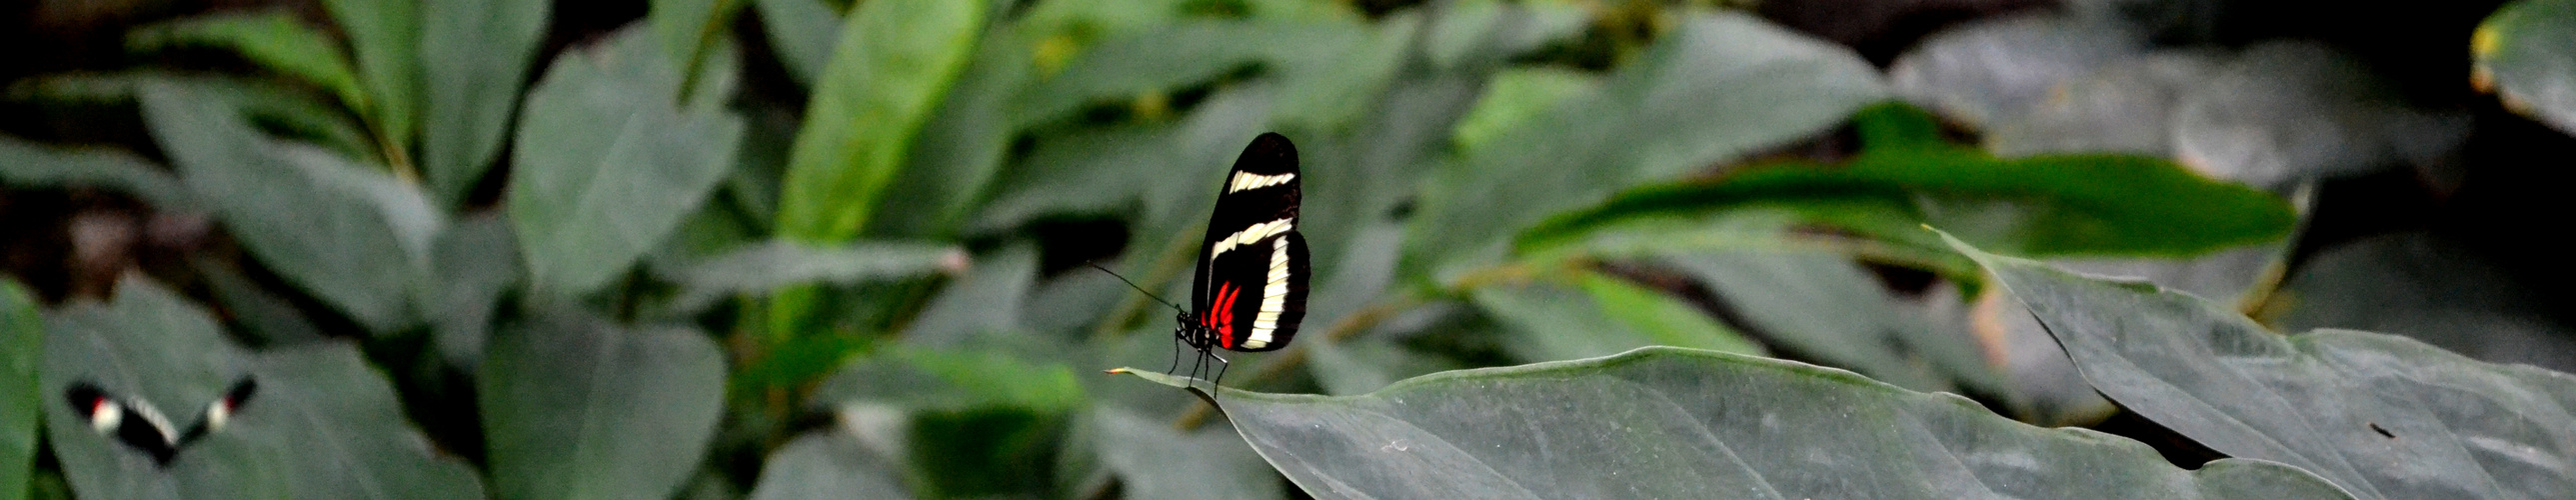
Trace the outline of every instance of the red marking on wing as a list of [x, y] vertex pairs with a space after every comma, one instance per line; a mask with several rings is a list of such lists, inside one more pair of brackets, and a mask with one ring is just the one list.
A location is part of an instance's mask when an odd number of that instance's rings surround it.
[[1241, 290], [1235, 287], [1233, 283], [1226, 283], [1221, 286], [1219, 295], [1214, 305], [1215, 311], [1210, 315], [1211, 328], [1215, 329], [1219, 335], [1221, 346], [1232, 350], [1235, 338], [1231, 333], [1232, 317], [1232, 309]]

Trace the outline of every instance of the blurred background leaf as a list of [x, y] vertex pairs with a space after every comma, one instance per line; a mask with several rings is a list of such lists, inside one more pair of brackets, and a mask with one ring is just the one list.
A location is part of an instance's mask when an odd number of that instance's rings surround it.
[[2499, 8], [2478, 26], [2469, 43], [2476, 59], [2471, 81], [2480, 91], [2496, 92], [2508, 108], [2539, 119], [2566, 133], [2576, 134], [2576, 84], [2576, 53], [2563, 42], [2576, 37], [2576, 3], [2563, 0], [2517, 0]]
[[[2348, 498], [2332, 484], [2297, 469], [2265, 461], [2225, 459], [2189, 472], [2166, 463], [2142, 445], [2078, 429], [2046, 430], [1999, 418], [1955, 396], [1909, 392], [1834, 369], [1670, 347], [1654, 347], [1601, 359], [1449, 373], [1410, 380], [1365, 396], [1325, 397], [1226, 391], [1219, 397], [1246, 440], [1280, 471], [1313, 493], [1336, 498], [1511, 498], [1657, 496], [1729, 491], [1770, 498], [1944, 498], [1961, 489], [2013, 496], [2200, 496], [2258, 498]], [[1862, 477], [1832, 473], [1843, 459], [1868, 460], [1884, 474]], [[1549, 402], [1499, 411], [1462, 411], [1469, 408], [1493, 408], [1496, 400]], [[1186, 380], [1147, 372], [1130, 372], [1177, 387]], [[1970, 458], [2001, 455], [2030, 459], [2003, 461]], [[1984, 479], [2009, 474], [2010, 483]]]
[[0, 383], [11, 389], [7, 395], [0, 395], [0, 500], [21, 500], [27, 498], [37, 452], [40, 406], [42, 402], [39, 380], [41, 358], [46, 332], [37, 305], [24, 287], [13, 280], [0, 280]]
[[624, 328], [598, 319], [567, 313], [531, 318], [494, 336], [478, 374], [478, 398], [497, 497], [507, 499], [587, 499], [665, 497], [674, 492], [703, 458], [706, 443], [715, 430], [724, 393], [722, 352], [704, 334], [685, 327]]

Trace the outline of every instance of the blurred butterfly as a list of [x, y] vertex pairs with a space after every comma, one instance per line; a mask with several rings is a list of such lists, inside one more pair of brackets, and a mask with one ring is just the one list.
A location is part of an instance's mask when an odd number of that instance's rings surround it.
[[183, 430], [175, 429], [168, 418], [149, 402], [136, 398], [111, 395], [96, 385], [85, 381], [76, 383], [66, 390], [65, 397], [70, 406], [93, 430], [153, 459], [157, 465], [167, 467], [179, 452], [210, 433], [220, 431], [256, 392], [257, 382], [245, 376], [204, 409], [193, 424]]

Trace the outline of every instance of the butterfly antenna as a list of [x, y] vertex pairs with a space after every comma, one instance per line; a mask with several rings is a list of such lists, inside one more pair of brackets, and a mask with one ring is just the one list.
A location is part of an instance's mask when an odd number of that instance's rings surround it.
[[1132, 288], [1159, 302], [1171, 307], [1177, 311], [1185, 313], [1188, 311], [1171, 302], [1165, 300], [1120, 275], [1093, 262], [1087, 262], [1084, 264], [1109, 274], [1127, 284]]

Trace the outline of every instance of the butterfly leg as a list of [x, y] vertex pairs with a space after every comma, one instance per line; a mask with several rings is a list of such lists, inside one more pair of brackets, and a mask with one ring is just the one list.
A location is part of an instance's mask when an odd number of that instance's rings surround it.
[[1216, 386], [1221, 386], [1222, 379], [1227, 369], [1230, 368], [1230, 362], [1224, 358], [1211, 352], [1207, 355], [1214, 359], [1218, 365], [1218, 369], [1215, 379], [1211, 381], [1212, 386], [1211, 391], [1212, 395]]
[[1178, 367], [1179, 355], [1181, 351], [1181, 341], [1179, 335], [1175, 334], [1173, 341], [1172, 359], [1171, 366], [1164, 371], [1165, 375], [1174, 374]]

